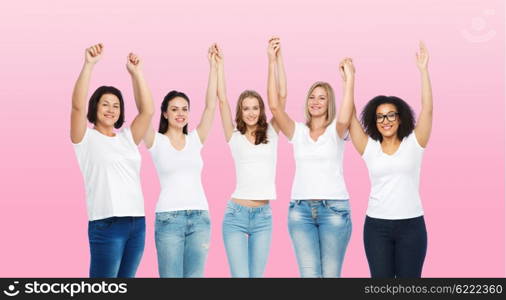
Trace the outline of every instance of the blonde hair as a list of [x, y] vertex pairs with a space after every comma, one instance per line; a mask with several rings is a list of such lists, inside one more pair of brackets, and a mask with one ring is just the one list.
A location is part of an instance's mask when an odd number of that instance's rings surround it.
[[311, 123], [312, 117], [309, 111], [308, 102], [309, 104], [309, 98], [316, 87], [320, 87], [326, 90], [327, 96], [327, 110], [326, 121], [327, 119], [326, 127], [335, 119], [336, 115], [336, 108], [335, 97], [333, 89], [330, 84], [326, 82], [318, 81], [313, 84], [309, 89], [306, 99], [305, 108], [305, 112], [306, 125], [311, 129]]

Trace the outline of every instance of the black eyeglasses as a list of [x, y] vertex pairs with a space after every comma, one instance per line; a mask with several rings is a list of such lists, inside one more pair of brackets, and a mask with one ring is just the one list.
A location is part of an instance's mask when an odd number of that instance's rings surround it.
[[400, 114], [397, 112], [392, 112], [394, 111], [387, 113], [386, 115], [378, 114], [376, 115], [376, 119], [377, 123], [383, 123], [385, 118], [389, 121], [392, 122], [396, 121], [397, 117]]

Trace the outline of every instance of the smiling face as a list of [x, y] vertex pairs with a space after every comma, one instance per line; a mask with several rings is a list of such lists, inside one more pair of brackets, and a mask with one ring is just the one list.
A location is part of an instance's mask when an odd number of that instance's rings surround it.
[[307, 102], [307, 107], [309, 114], [313, 117], [318, 117], [326, 115], [328, 110], [328, 100], [329, 102], [327, 91], [323, 87], [319, 86], [312, 90], [312, 91], [309, 95]]
[[396, 106], [390, 103], [385, 103], [380, 105], [376, 109], [376, 124], [377, 128], [381, 135], [385, 138], [389, 138], [397, 134], [398, 129], [400, 123], [398, 113]]
[[260, 113], [261, 113], [260, 104], [258, 99], [254, 97], [247, 97], [242, 100], [241, 111], [241, 113], [242, 119], [247, 126], [253, 126], [257, 125]]
[[96, 122], [102, 126], [107, 127], [114, 127], [114, 125], [118, 120], [120, 116], [121, 111], [120, 106], [120, 102], [119, 98], [115, 95], [111, 94], [103, 94], [100, 98], [98, 102], [97, 109], [97, 117]]
[[168, 121], [169, 127], [173, 127], [179, 129], [177, 130], [182, 130], [184, 126], [188, 124], [188, 120], [189, 112], [188, 103], [185, 98], [180, 97], [176, 97], [169, 101], [167, 110], [164, 114], [164, 116]]

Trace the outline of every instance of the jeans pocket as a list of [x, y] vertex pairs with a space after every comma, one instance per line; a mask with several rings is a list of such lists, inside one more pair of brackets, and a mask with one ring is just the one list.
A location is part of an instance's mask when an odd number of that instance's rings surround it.
[[330, 211], [343, 217], [349, 217], [350, 211], [349, 205], [347, 201], [339, 200], [326, 200], [326, 206]]
[[202, 222], [206, 224], [206, 225], [210, 225], [210, 220], [209, 215], [207, 211], [203, 211], [201, 214], [200, 219], [201, 217]]
[[271, 207], [267, 207], [269, 208], [265, 208], [262, 212], [262, 217], [264, 217], [266, 219], [272, 218], [272, 211]]
[[229, 205], [227, 205], [225, 212], [225, 216], [230, 215], [232, 216], [236, 214], [237, 210], [236, 212], [236, 209]]
[[93, 227], [98, 230], [105, 230], [111, 227], [111, 226], [114, 222], [115, 218], [113, 217], [109, 218], [103, 219], [93, 221]]
[[157, 212], [156, 215], [156, 223], [163, 224], [161, 225], [169, 224], [174, 222], [177, 216], [177, 212], [175, 211], [170, 211], [168, 212]]

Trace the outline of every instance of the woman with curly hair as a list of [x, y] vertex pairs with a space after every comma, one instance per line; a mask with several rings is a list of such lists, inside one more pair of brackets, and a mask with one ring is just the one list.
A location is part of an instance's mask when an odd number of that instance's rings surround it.
[[427, 236], [419, 190], [419, 181], [423, 154], [431, 133], [433, 104], [431, 87], [428, 69], [429, 54], [426, 48], [421, 42], [419, 51], [416, 55], [416, 62], [421, 75], [422, 87], [421, 97], [422, 103], [420, 115], [416, 124], [413, 110], [404, 100], [393, 96], [377, 96], [368, 102], [361, 114], [362, 126], [353, 112], [350, 130], [352, 142], [366, 163], [369, 173], [371, 188], [363, 233], [365, 250], [372, 277], [420, 277], [427, 249]]

